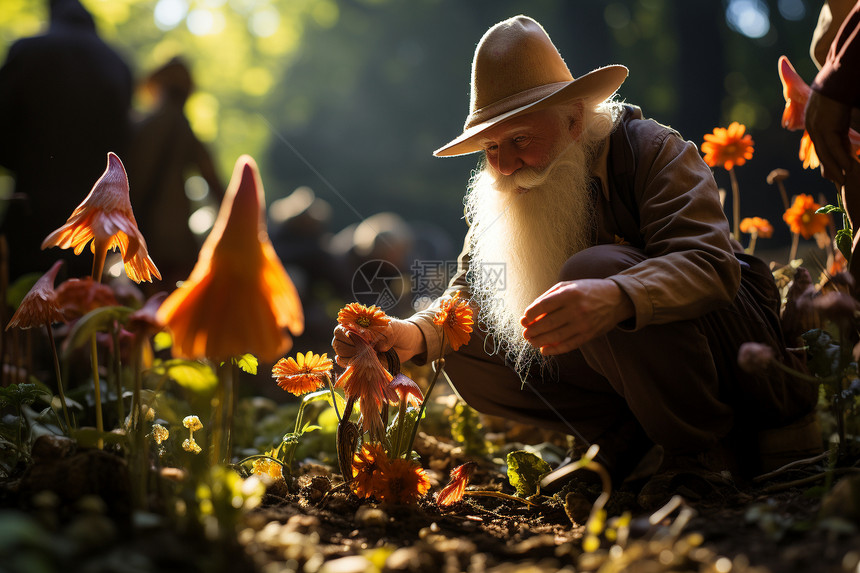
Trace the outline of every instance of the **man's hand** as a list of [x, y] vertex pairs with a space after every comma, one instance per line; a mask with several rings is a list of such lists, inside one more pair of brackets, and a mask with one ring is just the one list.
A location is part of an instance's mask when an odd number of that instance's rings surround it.
[[577, 349], [587, 342], [608, 332], [620, 322], [634, 316], [635, 310], [633, 303], [614, 281], [606, 279], [584, 279], [558, 283], [539, 297], [525, 311], [520, 323], [525, 327], [523, 334], [532, 346], [539, 347], [543, 355], [558, 355]]
[[[401, 362], [406, 362], [416, 355], [426, 352], [426, 345], [423, 335], [417, 325], [407, 320], [391, 318], [389, 324], [382, 332], [383, 336], [381, 341], [376, 344], [376, 350], [381, 353], [393, 348], [397, 353]], [[332, 347], [336, 354], [335, 359], [338, 365], [344, 368], [348, 366], [350, 361], [357, 351], [353, 338], [357, 334], [350, 334], [348, 330], [339, 325], [334, 330], [334, 335], [332, 341]]]
[[851, 111], [849, 106], [820, 94], [812, 89], [805, 110], [805, 126], [813, 143], [821, 164], [822, 176], [842, 186], [845, 181], [845, 174], [851, 167], [852, 162], [850, 145], [848, 133], [850, 124]]

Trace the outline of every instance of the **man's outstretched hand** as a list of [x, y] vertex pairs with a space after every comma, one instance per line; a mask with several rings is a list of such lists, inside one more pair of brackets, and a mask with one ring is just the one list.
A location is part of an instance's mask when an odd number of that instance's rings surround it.
[[[406, 362], [416, 355], [426, 352], [426, 345], [423, 335], [417, 325], [407, 320], [391, 318], [389, 325], [382, 331], [383, 337], [376, 345], [376, 350], [381, 353], [393, 348], [397, 353], [401, 362]], [[332, 341], [332, 347], [335, 353], [335, 360], [339, 366], [346, 368], [356, 352], [356, 342], [352, 339], [358, 335], [348, 333], [350, 332], [339, 324], [334, 330], [334, 335]]]
[[604, 335], [622, 321], [634, 316], [635, 310], [633, 303], [614, 281], [606, 279], [584, 279], [558, 283], [535, 300], [525, 311], [521, 321], [524, 328], [523, 335], [532, 345], [539, 348], [544, 355], [557, 355], [575, 350], [594, 338]]
[[842, 186], [845, 182], [845, 174], [852, 168], [851, 148], [848, 135], [850, 126], [851, 110], [849, 106], [821, 94], [812, 89], [805, 110], [805, 127], [809, 134], [821, 164], [822, 176]]

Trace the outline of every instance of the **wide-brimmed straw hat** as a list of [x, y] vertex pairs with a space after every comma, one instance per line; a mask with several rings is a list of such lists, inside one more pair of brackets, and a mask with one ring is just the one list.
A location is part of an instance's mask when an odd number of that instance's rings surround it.
[[527, 16], [519, 15], [494, 25], [486, 32], [477, 46], [472, 64], [470, 110], [462, 134], [433, 153], [438, 157], [462, 155], [482, 150], [478, 141], [480, 133], [501, 122], [563, 102], [581, 99], [599, 102], [611, 96], [626, 79], [629, 70], [623, 65], [609, 65], [574, 78], [558, 51], [541, 25]]

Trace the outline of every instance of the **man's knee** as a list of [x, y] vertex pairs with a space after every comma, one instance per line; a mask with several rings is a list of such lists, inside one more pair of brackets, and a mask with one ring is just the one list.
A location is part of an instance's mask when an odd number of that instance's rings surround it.
[[605, 278], [616, 274], [639, 263], [647, 257], [641, 249], [627, 245], [604, 244], [587, 248], [571, 256], [563, 265], [559, 274], [559, 281], [567, 281], [590, 278]]

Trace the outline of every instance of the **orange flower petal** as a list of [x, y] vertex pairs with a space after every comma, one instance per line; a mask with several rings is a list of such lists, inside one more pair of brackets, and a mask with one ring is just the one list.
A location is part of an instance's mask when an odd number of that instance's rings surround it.
[[778, 71], [783, 87], [783, 95], [786, 103], [782, 118], [782, 126], [790, 131], [805, 129], [805, 108], [811, 88], [805, 83], [785, 56], [780, 56], [778, 63]]
[[773, 228], [768, 220], [758, 217], [751, 218], [744, 218], [740, 223], [739, 228], [741, 232], [751, 234], [756, 233], [758, 237], [765, 238], [770, 238], [773, 233]]
[[375, 443], [365, 443], [359, 451], [353, 455], [353, 479], [351, 483], [352, 490], [361, 498], [368, 498], [374, 495], [380, 495], [383, 484], [382, 473], [387, 469], [388, 463], [387, 455], [382, 445]]
[[783, 217], [784, 221], [788, 224], [792, 232], [799, 234], [807, 240], [817, 233], [825, 231], [830, 221], [830, 217], [825, 214], [820, 214], [815, 212], [820, 206], [811, 196], [804, 194], [800, 194], [795, 199], [791, 207], [784, 213]]
[[101, 259], [107, 251], [119, 248], [121, 253], [126, 273], [133, 282], [152, 281], [153, 276], [160, 279], [161, 275], [148, 254], [145, 241], [137, 226], [129, 198], [129, 187], [126, 172], [119, 157], [114, 152], [109, 152], [105, 171], [84, 200], [75, 210], [64, 225], [47, 236], [42, 244], [42, 249], [57, 246], [64, 249], [70, 248], [79, 256], [88, 242], [92, 240], [91, 250]]
[[727, 170], [731, 170], [735, 165], [740, 166], [753, 157], [754, 143], [751, 136], [745, 133], [746, 127], [738, 122], [732, 122], [728, 128], [715, 128], [712, 134], [705, 134], [701, 150], [705, 153], [704, 160], [711, 167], [721, 166]]
[[473, 311], [468, 301], [459, 298], [461, 293], [457, 292], [451, 297], [443, 300], [433, 319], [434, 324], [442, 327], [448, 343], [454, 351], [458, 350], [463, 344], [467, 344], [473, 328]]
[[382, 478], [381, 499], [387, 503], [409, 504], [414, 503], [430, 489], [430, 482], [424, 469], [413, 462], [400, 458], [392, 460], [382, 471]]
[[468, 462], [451, 470], [451, 481], [437, 494], [436, 499], [437, 504], [441, 506], [451, 505], [461, 500], [464, 495], [466, 487], [472, 474], [477, 467], [476, 462]]
[[298, 353], [296, 359], [288, 358], [279, 360], [272, 369], [272, 374], [279, 387], [298, 396], [318, 389], [324, 386], [332, 367], [332, 361], [328, 359], [326, 354], [316, 355], [309, 351], [305, 355]]
[[291, 347], [292, 341], [285, 328], [298, 336], [304, 329], [304, 319], [298, 294], [276, 254], [266, 233], [263, 215], [264, 197], [256, 162], [246, 154], [238, 159], [215, 225], [201, 248], [198, 260], [188, 279], [164, 301], [158, 313], [159, 319], [170, 328], [174, 336], [173, 356], [189, 358], [227, 358], [251, 352], [264, 361], [274, 361]]

